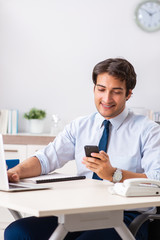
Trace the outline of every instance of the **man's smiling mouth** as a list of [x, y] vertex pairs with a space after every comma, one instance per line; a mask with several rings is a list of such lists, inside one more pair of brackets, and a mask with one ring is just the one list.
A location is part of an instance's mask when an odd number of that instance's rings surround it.
[[101, 103], [102, 107], [106, 109], [110, 109], [116, 105], [112, 104], [109, 105]]

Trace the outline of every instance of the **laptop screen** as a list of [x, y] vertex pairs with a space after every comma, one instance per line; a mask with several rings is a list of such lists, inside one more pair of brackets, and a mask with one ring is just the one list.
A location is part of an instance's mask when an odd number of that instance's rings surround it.
[[5, 190], [9, 188], [8, 178], [7, 173], [7, 167], [6, 165], [4, 152], [3, 141], [2, 134], [0, 134], [0, 189]]

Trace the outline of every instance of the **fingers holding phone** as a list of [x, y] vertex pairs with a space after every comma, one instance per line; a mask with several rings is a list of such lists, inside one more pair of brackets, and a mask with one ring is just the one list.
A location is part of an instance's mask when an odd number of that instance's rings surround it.
[[85, 147], [84, 145], [84, 149], [85, 151], [86, 157], [96, 158], [97, 159], [106, 160], [106, 157], [108, 157], [107, 153], [106, 153], [103, 151], [99, 151], [99, 150], [98, 146], [94, 145], [86, 145]]
[[82, 163], [90, 170], [96, 173], [100, 178], [110, 180], [112, 176], [113, 168], [110, 163], [109, 157], [107, 153], [103, 151], [101, 151], [99, 152], [98, 146], [90, 145], [88, 145], [84, 147], [86, 155], [86, 157], [84, 157]]
[[96, 170], [100, 164], [101, 159], [100, 158], [99, 150], [98, 146], [92, 145], [88, 145], [84, 146], [86, 157], [84, 157], [82, 163], [86, 165], [87, 168], [93, 171], [97, 171]]
[[94, 145], [87, 145], [85, 146], [84, 146], [86, 157], [92, 157], [92, 155], [90, 154], [95, 153], [99, 153], [99, 149], [98, 146]]

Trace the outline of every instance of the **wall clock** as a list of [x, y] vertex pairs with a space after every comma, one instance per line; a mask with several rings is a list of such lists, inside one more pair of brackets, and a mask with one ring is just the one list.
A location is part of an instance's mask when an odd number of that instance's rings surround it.
[[140, 3], [136, 9], [135, 13], [136, 17], [136, 21], [139, 27], [145, 31], [149, 32], [153, 32], [159, 30], [160, 30], [160, 1], [153, 0], [147, 1], [143, 1], [145, 2]]

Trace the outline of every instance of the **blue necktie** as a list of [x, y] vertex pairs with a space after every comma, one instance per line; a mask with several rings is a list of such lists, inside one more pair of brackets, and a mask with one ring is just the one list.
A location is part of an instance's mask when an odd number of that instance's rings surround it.
[[[104, 127], [104, 130], [101, 138], [99, 144], [99, 151], [103, 150], [103, 151], [107, 152], [107, 147], [109, 132], [109, 124], [110, 122], [106, 120], [105, 119], [103, 123]], [[95, 179], [102, 180], [95, 172], [93, 175], [93, 179]]]

